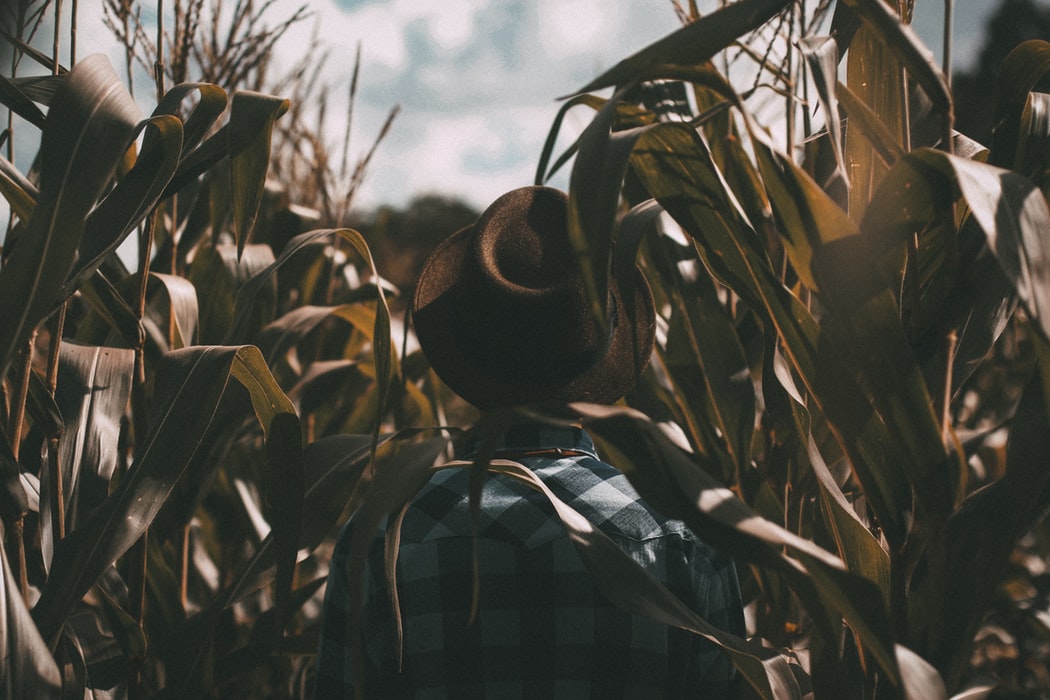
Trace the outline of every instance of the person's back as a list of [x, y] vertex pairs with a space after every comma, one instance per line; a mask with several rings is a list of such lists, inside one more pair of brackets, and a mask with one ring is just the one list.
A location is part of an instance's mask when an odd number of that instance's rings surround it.
[[[328, 581], [317, 677], [317, 698], [351, 697], [358, 684], [367, 698], [565, 698], [726, 697], [734, 673], [727, 656], [703, 638], [618, 609], [602, 594], [545, 495], [506, 475], [488, 475], [475, 514], [470, 504], [470, 469], [458, 466], [437, 472], [408, 507], [400, 527], [396, 572], [397, 605], [390, 599], [382, 532], [375, 537], [365, 573], [347, 570], [353, 518], [340, 535]], [[547, 399], [612, 403], [633, 384], [651, 354], [654, 322], [651, 296], [639, 271], [634, 279], [611, 282], [611, 328], [606, 336], [593, 324], [572, 259], [566, 261], [565, 196], [547, 188], [524, 188], [496, 201], [473, 228], [459, 232], [434, 253], [420, 280], [413, 309], [420, 341], [433, 367], [455, 392], [485, 410]], [[732, 561], [697, 539], [682, 523], [662, 517], [643, 502], [622, 473], [600, 460], [589, 437], [578, 427], [523, 425], [509, 430], [495, 456], [520, 463], [693, 610], [716, 627], [744, 636], [740, 594]], [[366, 576], [360, 631], [351, 628], [350, 576]], [[535, 296], [547, 296], [535, 307], [560, 318], [527, 318]], [[354, 668], [353, 640], [363, 639], [362, 668]], [[554, 292], [521, 290], [524, 284], [548, 284]], [[529, 270], [541, 263], [558, 274]]]
[[[725, 655], [700, 637], [645, 618], [623, 613], [602, 595], [544, 495], [507, 476], [491, 475], [481, 494], [475, 541], [466, 468], [442, 470], [426, 485], [407, 512], [401, 528], [397, 575], [402, 631], [402, 665], [398, 669], [397, 628], [383, 568], [383, 540], [377, 538], [371, 551], [362, 632], [365, 643], [366, 697], [467, 698], [711, 698], [726, 697], [733, 671]], [[498, 457], [514, 459], [533, 471], [558, 498], [577, 510], [700, 615], [722, 629], [743, 635], [739, 592], [731, 561], [696, 539], [681, 522], [665, 519], [642, 502], [623, 474], [598, 459], [588, 436], [577, 428], [534, 430], [524, 426], [508, 435]], [[347, 691], [342, 674], [331, 672], [350, 662], [349, 658], [321, 658], [318, 684], [319, 697], [343, 697]], [[333, 564], [329, 601], [347, 601], [345, 571], [349, 538], [345, 536]], [[478, 608], [472, 620], [475, 546], [478, 559]]]

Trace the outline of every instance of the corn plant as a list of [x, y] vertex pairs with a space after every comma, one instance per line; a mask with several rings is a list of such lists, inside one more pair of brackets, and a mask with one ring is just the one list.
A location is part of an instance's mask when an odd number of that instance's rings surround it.
[[[266, 183], [276, 125], [289, 112], [289, 100], [209, 82], [179, 82], [167, 88], [159, 51], [157, 107], [146, 117], [105, 57], [92, 54], [68, 68], [52, 57], [9, 34], [18, 54], [44, 64], [50, 75], [0, 79], [0, 100], [40, 147], [28, 170], [0, 158], [0, 190], [11, 211], [0, 267], [3, 403], [0, 419], [2, 478], [1, 685], [4, 697], [54, 697], [85, 694], [251, 697], [302, 684], [316, 641], [316, 610], [325, 557], [301, 561], [299, 555], [321, 550], [350, 503], [357, 474], [405, 451], [378, 430], [394, 396], [402, 414], [417, 424], [434, 424], [427, 403], [396, 389], [398, 374], [383, 283], [362, 237], [348, 228], [308, 229], [317, 219], [274, 199]], [[128, 239], [138, 242], [137, 268], [117, 251]]]
[[[953, 131], [951, 87], [906, 25], [911, 7], [856, 0], [811, 8], [785, 0], [740, 0], [702, 18], [691, 4], [687, 25], [620, 63], [569, 98], [552, 127], [551, 145], [568, 109], [593, 109], [593, 122], [565, 154], [541, 153], [538, 182], [572, 160], [570, 225], [596, 300], [612, 269], [640, 263], [658, 300], [660, 337], [651, 368], [621, 406], [576, 406], [609, 461], [625, 470], [645, 498], [737, 558], [749, 607], [749, 639], [732, 638], [692, 615], [564, 509], [556, 507], [606, 593], [620, 605], [706, 635], [727, 650], [743, 676], [745, 697], [980, 697], [993, 691], [967, 663], [981, 624], [1002, 602], [1017, 541], [1038, 529], [1047, 506], [1047, 397], [1045, 97], [1031, 89], [1050, 64], [1050, 46], [1037, 41], [1020, 46], [1004, 65], [994, 98], [1000, 119], [992, 143], [978, 144]], [[67, 68], [23, 42], [17, 48], [49, 70], [45, 77], [0, 79], [0, 101], [39, 136], [39, 151], [29, 169], [0, 158], [0, 190], [13, 213], [0, 260], [0, 483], [1, 556], [0, 680], [6, 697], [123, 694], [176, 697], [307, 696], [329, 548], [342, 521], [395, 511], [446, 454], [446, 438], [467, 416], [394, 328], [385, 284], [361, 235], [342, 227], [347, 202], [318, 186], [320, 201], [292, 202], [335, 214], [326, 222], [273, 198], [265, 180], [273, 150], [297, 153], [294, 140], [272, 145], [301, 107], [278, 97], [213, 82], [158, 83], [157, 107], [146, 118], [106, 60], [92, 55]], [[141, 40], [127, 3], [111, 3], [120, 28]], [[1005, 606], [1038, 628], [1032, 595]], [[140, 242], [133, 271], [116, 251], [132, 235]], [[484, 419], [481, 434], [497, 433], [507, 415]], [[312, 172], [322, 181], [329, 166], [319, 157]], [[543, 407], [540, 416], [561, 417], [564, 407]], [[1029, 556], [1046, 557], [1039, 543], [1027, 542]], [[510, 464], [490, 467], [525, 480]]]
[[[1040, 523], [1050, 501], [1047, 469], [1048, 309], [1044, 96], [1031, 90], [1047, 69], [1050, 45], [1036, 40], [1019, 46], [1004, 63], [994, 94], [999, 123], [992, 144], [978, 144], [953, 130], [952, 95], [945, 74], [907, 25], [910, 7], [855, 0], [837, 3], [826, 36], [801, 19], [802, 6], [782, 0], [741, 0], [694, 22], [624, 60], [581, 89], [562, 110], [588, 106], [596, 115], [575, 144], [555, 162], [549, 145], [539, 168], [539, 181], [573, 157], [570, 210], [577, 251], [598, 300], [610, 271], [639, 261], [654, 284], [663, 330], [650, 374], [621, 410], [592, 411], [591, 426], [616, 462], [651, 501], [689, 523], [700, 536], [734, 554], [743, 569], [755, 625], [753, 640], [722, 639], [754, 692], [763, 697], [799, 696], [812, 689], [818, 697], [946, 697], [968, 690], [985, 696], [996, 683], [976, 683], [968, 670], [972, 643], [1005, 580], [1016, 542]], [[763, 80], [790, 94], [789, 113], [765, 125], [757, 101]], [[742, 53], [757, 63], [751, 88], [743, 96], [726, 71]], [[694, 109], [671, 120], [663, 111], [671, 90], [687, 86]], [[772, 648], [806, 672], [772, 663]], [[825, 116], [819, 129], [809, 120], [817, 110]]]

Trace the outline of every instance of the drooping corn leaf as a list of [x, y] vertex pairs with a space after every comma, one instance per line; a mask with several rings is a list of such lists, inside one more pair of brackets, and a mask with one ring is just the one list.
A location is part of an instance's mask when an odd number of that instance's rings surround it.
[[1043, 517], [1050, 499], [1050, 470], [1046, 469], [1046, 455], [1050, 453], [1050, 397], [1047, 392], [1047, 369], [1050, 365], [1050, 346], [1044, 341], [1036, 341], [1040, 366], [1028, 382], [1011, 425], [1006, 458], [1006, 471], [1002, 478], [968, 497], [948, 522], [947, 545], [945, 568], [951, 572], [944, 595], [944, 608], [951, 613], [943, 616], [944, 628], [938, 631], [938, 643], [931, 651], [931, 660], [943, 671], [950, 687], [955, 684], [970, 654], [970, 641], [990, 606], [994, 591], [1006, 574], [1007, 565], [1016, 541]]
[[[373, 435], [377, 439], [388, 404], [392, 387], [397, 378], [396, 371], [398, 364], [397, 349], [393, 341], [391, 330], [391, 316], [385, 293], [381, 284], [377, 284], [375, 288], [378, 293], [375, 309], [375, 319], [372, 340], [374, 360], [376, 369], [377, 394], [377, 407]], [[351, 244], [359, 256], [366, 264], [373, 280], [377, 281], [381, 279], [367, 242], [360, 233], [352, 229], [341, 229], [340, 236]]]
[[137, 108], [105, 58], [94, 54], [79, 62], [53, 100], [42, 135], [40, 158], [40, 194], [26, 230], [10, 248], [7, 261], [0, 273], [0, 356], [0, 375], [5, 375], [15, 351], [22, 346], [29, 334], [51, 309], [73, 264], [84, 227], [85, 218], [103, 192], [130, 143], [138, 121]]
[[67, 298], [80, 288], [95, 272], [104, 258], [115, 251], [158, 203], [162, 193], [176, 169], [183, 138], [183, 123], [174, 116], [158, 116], [147, 121], [141, 149], [131, 170], [122, 177], [114, 188], [88, 217], [73, 271], [63, 285], [60, 298]]
[[0, 547], [0, 690], [6, 698], [28, 697], [58, 700], [63, 697], [60, 671], [47, 645], [40, 635], [21, 594], [19, 585], [9, 565], [5, 547]]
[[948, 166], [974, 218], [980, 226], [1005, 273], [1014, 285], [1020, 300], [1045, 337], [1050, 337], [1050, 245], [1045, 234], [1050, 226], [1050, 210], [1042, 193], [1026, 178], [1010, 171], [1004, 171], [985, 164], [949, 156], [933, 151], [924, 151], [916, 156], [931, 159], [943, 170]]
[[238, 91], [232, 96], [228, 136], [229, 140], [230, 180], [235, 238], [239, 257], [242, 253], [249, 240], [262, 198], [269, 163], [271, 139], [275, 121], [289, 109], [290, 100], [248, 91]]
[[[202, 342], [219, 342], [227, 336], [234, 318], [234, 306], [240, 287], [245, 284], [255, 275], [274, 263], [272, 248], [264, 244], [254, 244], [241, 249], [231, 244], [221, 243], [214, 246], [203, 247], [196, 255], [187, 277], [197, 289], [202, 305], [200, 311], [200, 334]], [[273, 313], [275, 289], [258, 289], [253, 309], [265, 320]]]
[[880, 667], [897, 683], [900, 676], [892, 650], [893, 636], [881, 593], [873, 582], [847, 571], [840, 559], [817, 545], [755, 514], [737, 496], [720, 484], [667, 438], [648, 418], [631, 409], [574, 404], [589, 431], [598, 438], [610, 461], [626, 474], [645, 501], [667, 516], [684, 521], [700, 538], [723, 551], [734, 553], [734, 558], [774, 569], [787, 579], [824, 634], [833, 639], [840, 628], [839, 615], [857, 632]]
[[612, 86], [622, 86], [635, 81], [655, 77], [652, 73], [668, 65], [688, 66], [701, 64], [745, 34], [761, 26], [790, 4], [788, 0], [741, 0], [727, 5], [683, 27], [623, 60], [582, 88], [578, 92], [589, 92]]
[[277, 562], [276, 596], [279, 616], [283, 621], [290, 612], [290, 599], [304, 513], [304, 465], [301, 426], [293, 405], [275, 381], [261, 353], [256, 351], [243, 354], [232, 366], [231, 375], [248, 389], [257, 420], [263, 428], [266, 446], [267, 468], [264, 483]]
[[[1029, 96], [1021, 118], [1018, 153], [1018, 163], [1016, 170], [1021, 174], [1031, 179], [1041, 189], [1047, 192], [1048, 184], [1045, 173], [1050, 167], [1047, 162], [1050, 158], [1048, 144], [1050, 140], [1050, 94], [1032, 92]], [[957, 148], [956, 155], [961, 155]], [[970, 158], [976, 161], [980, 158]]]
[[[148, 333], [153, 339], [156, 346], [165, 350], [175, 350], [198, 344], [199, 312], [199, 300], [196, 287], [188, 280], [178, 276], [154, 272], [150, 272], [147, 288], [147, 298], [149, 302], [143, 321]], [[138, 274], [128, 279], [138, 282]]]
[[0, 157], [0, 193], [9, 204], [12, 212], [24, 222], [30, 220], [39, 194], [37, 187], [30, 182], [7, 158]]
[[559, 109], [553, 121], [539, 159], [534, 184], [542, 185], [559, 170], [562, 165], [577, 151], [579, 142], [578, 138], [554, 164], [550, 166], [550, 161], [564, 119], [569, 110], [580, 105], [586, 105], [598, 112], [607, 101], [592, 95], [579, 95], [566, 101]]
[[623, 610], [698, 634], [726, 650], [744, 677], [763, 698], [775, 700], [804, 697], [786, 657], [756, 642], [750, 642], [713, 626], [689, 608], [599, 529], [555, 495], [536, 474], [520, 464], [503, 460], [491, 460], [488, 470], [511, 477], [544, 494], [550, 502], [597, 585], [609, 600]]
[[847, 215], [796, 164], [756, 137], [755, 150], [783, 241], [798, 275], [817, 292], [831, 312], [821, 323], [821, 337], [845, 363], [886, 427], [900, 463], [895, 467], [904, 471], [928, 513], [945, 513], [952, 507], [963, 465], [952, 466], [930, 395], [903, 328], [893, 289], [893, 279], [879, 261], [883, 253], [859, 232]]
[[632, 156], [636, 173], [645, 186], [695, 240], [702, 259], [712, 273], [772, 325], [783, 344], [785, 353], [811, 393], [820, 401], [824, 414], [834, 421], [842, 447], [846, 450], [884, 529], [892, 540], [900, 541], [906, 531], [904, 520], [911, 507], [911, 488], [894, 453], [886, 451], [894, 447], [882, 423], [839, 354], [822, 336], [820, 327], [807, 309], [780, 283], [749, 224], [725, 189], [724, 182], [712, 167], [700, 142], [693, 131], [671, 124], [655, 127], [642, 141]]
[[[168, 353], [157, 371], [154, 401], [149, 434], [143, 438], [134, 463], [116, 488], [85, 522], [57, 545], [52, 570], [33, 613], [43, 637], [53, 639], [71, 608], [113, 562], [127, 551], [150, 525], [194, 456], [215, 414], [231, 376], [256, 375], [261, 364], [257, 349], [251, 346], [233, 347], [190, 347]], [[251, 382], [246, 388], [251, 391], [268, 384]], [[270, 401], [265, 397], [252, 397], [259, 401]]]
[[182, 147], [182, 156], [197, 147], [225, 110], [228, 100], [225, 90], [215, 84], [198, 82], [186, 82], [173, 86], [163, 97], [154, 111], [152, 116], [169, 115], [177, 115], [181, 118], [183, 102], [190, 96], [196, 94], [198, 99], [184, 119], [184, 137]]
[[[64, 422], [57, 457], [58, 472], [63, 480], [64, 516], [67, 532], [76, 528], [79, 514], [89, 512], [106, 497], [109, 483], [120, 460], [118, 448], [122, 420], [130, 398], [135, 360], [135, 350], [82, 345], [68, 341], [61, 345], [55, 400]], [[50, 468], [41, 468], [41, 551], [45, 570], [50, 570], [57, 533], [52, 528], [52, 513], [57, 506], [50, 496], [55, 492]]]
[[829, 37], [804, 37], [800, 42], [800, 50], [809, 67], [823, 112], [826, 128], [841, 178], [848, 184], [849, 176], [843, 153], [840, 121], [836, 88], [839, 57], [837, 44]]
[[994, 123], [999, 125], [995, 131], [989, 159], [990, 164], [1006, 168], [1018, 168], [1023, 163], [1022, 120], [1029, 95], [1041, 77], [1050, 71], [1050, 43], [1039, 39], [1031, 39], [1016, 46], [1002, 62], [994, 86]]
[[18, 83], [5, 76], [0, 76], [0, 103], [7, 107], [14, 113], [21, 117], [31, 124], [42, 129], [45, 122], [45, 115]]

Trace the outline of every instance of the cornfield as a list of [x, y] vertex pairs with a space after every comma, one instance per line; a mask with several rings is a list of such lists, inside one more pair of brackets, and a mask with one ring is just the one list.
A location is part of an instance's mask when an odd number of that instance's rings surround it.
[[[731, 654], [748, 698], [974, 698], [1047, 693], [1050, 628], [1046, 511], [1050, 503], [1050, 318], [1049, 97], [1033, 89], [1050, 68], [1050, 43], [1029, 40], [1008, 55], [993, 91], [997, 123], [990, 143], [977, 143], [954, 129], [950, 66], [938, 66], [909, 27], [912, 2], [737, 0], [706, 14], [674, 2], [684, 26], [625, 59], [565, 99], [538, 160], [537, 183], [570, 168], [570, 232], [599, 315], [608, 276], [639, 263], [658, 301], [658, 346], [644, 378], [618, 406], [528, 406], [532, 420], [582, 416], [606, 460], [623, 469], [646, 499], [737, 559], [747, 606], [748, 640], [725, 634], [690, 615], [582, 529], [573, 533], [612, 600], [713, 639]], [[269, 29], [251, 0], [235, 3], [243, 41], [210, 41], [205, 1], [175, 2], [174, 21], [153, 38], [131, 2], [106, 0], [112, 29], [128, 49], [124, 78], [101, 54], [59, 64], [62, 3], [18, 2], [7, 34], [14, 69], [0, 80], [0, 102], [8, 112], [0, 190], [10, 212], [0, 260], [0, 521], [0, 642], [3, 697], [308, 697], [328, 558], [338, 528], [363, 504], [372, 513], [394, 512], [449, 453], [449, 440], [477, 417], [441, 384], [413, 344], [399, 289], [384, 280], [365, 236], [347, 225], [350, 200], [383, 133], [352, 168], [329, 153], [305, 123], [313, 53], [285, 79], [274, 79], [266, 56], [287, 22]], [[129, 78], [136, 60], [153, 70], [156, 108], [143, 117]], [[570, 110], [589, 115], [586, 129], [559, 153], [563, 120]], [[35, 144], [31, 166], [15, 165], [15, 141]], [[484, 416], [481, 435], [497, 433], [514, 415]], [[54, 42], [34, 34], [53, 11]], [[137, 266], [117, 250], [137, 241]]]

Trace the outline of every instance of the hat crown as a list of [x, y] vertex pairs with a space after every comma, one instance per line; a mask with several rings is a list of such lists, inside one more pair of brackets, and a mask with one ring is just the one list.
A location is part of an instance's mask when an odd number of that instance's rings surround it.
[[595, 318], [568, 230], [568, 198], [563, 192], [547, 187], [524, 187], [500, 196], [473, 224], [453, 234], [430, 255], [417, 284], [412, 310], [417, 336], [434, 370], [453, 390], [478, 407], [506, 406], [544, 400], [611, 402], [623, 395], [644, 368], [652, 349], [654, 325], [652, 298], [644, 278], [636, 268], [626, 281], [609, 280], [606, 324]]
[[567, 202], [564, 193], [550, 188], [531, 188], [511, 191], [492, 204], [475, 224], [470, 234], [472, 240], [461, 273], [461, 307], [471, 309], [470, 317], [462, 318], [458, 330], [469, 342], [465, 349], [475, 362], [502, 373], [514, 373], [533, 382], [563, 381], [580, 372], [599, 358], [608, 342], [609, 329], [603, 329], [590, 310], [587, 294], [569, 240], [567, 224]]
[[567, 204], [563, 194], [549, 187], [511, 192], [497, 200], [475, 224], [473, 248], [480, 269], [490, 283], [509, 294], [532, 296], [564, 287], [579, 274], [567, 230]]

